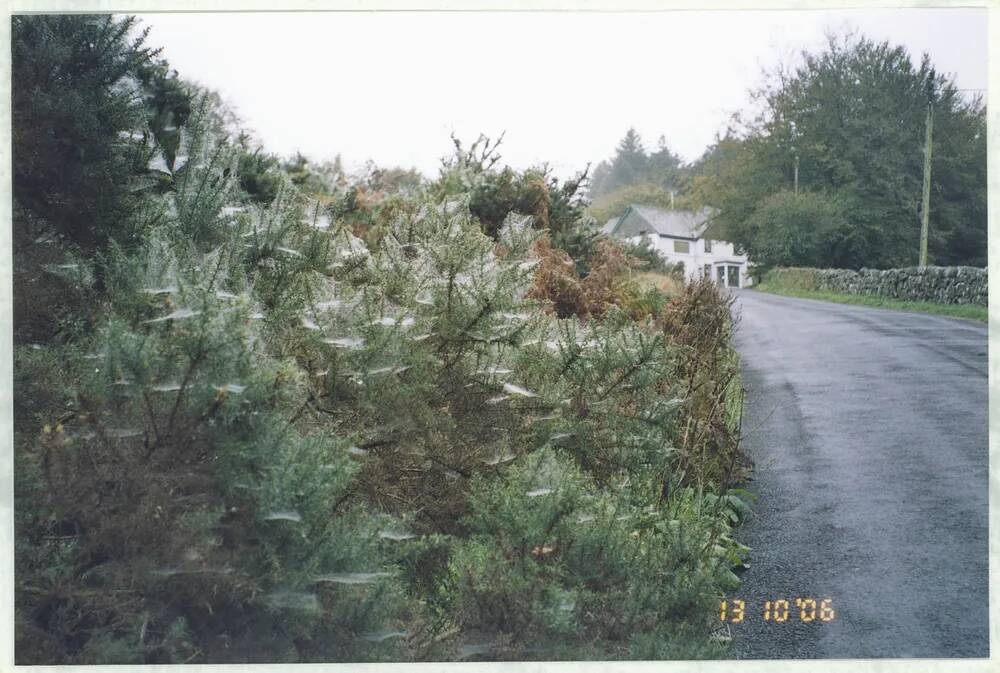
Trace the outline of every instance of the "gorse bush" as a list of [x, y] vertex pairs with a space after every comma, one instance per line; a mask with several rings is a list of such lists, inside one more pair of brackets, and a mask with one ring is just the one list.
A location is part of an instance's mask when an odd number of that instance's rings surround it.
[[547, 448], [509, 469], [499, 485], [484, 479], [476, 480], [471, 498], [470, 536], [458, 545], [449, 566], [455, 599], [455, 614], [465, 633], [480, 640], [461, 643], [457, 654], [469, 656], [490, 652], [501, 658], [572, 659], [647, 656], [691, 657], [717, 655], [721, 651], [703, 638], [713, 587], [726, 580], [724, 563], [706, 563], [698, 547], [704, 543], [705, 530], [654, 507], [641, 509], [628, 497], [616, 497], [614, 490], [597, 488], [566, 456]]
[[[121, 244], [136, 242], [138, 233], [129, 228], [138, 221], [130, 216], [139, 203], [129, 189], [129, 178], [135, 173], [135, 155], [121, 150], [129, 141], [130, 135], [145, 126], [146, 109], [142, 104], [142, 93], [133, 85], [139, 73], [151, 67], [156, 53], [144, 46], [145, 33], [134, 39], [128, 38], [135, 20], [116, 21], [110, 17], [68, 16], [16, 16], [12, 18], [12, 80], [17, 82], [12, 99], [14, 163], [14, 183], [20, 207], [44, 219], [47, 227], [89, 250], [114, 238]], [[156, 95], [149, 87], [143, 93]]]
[[512, 212], [531, 216], [534, 227], [548, 232], [565, 250], [582, 263], [589, 254], [597, 238], [596, 223], [584, 214], [586, 205], [582, 195], [588, 179], [588, 168], [561, 184], [550, 172], [547, 166], [517, 172], [509, 167], [496, 168], [502, 159], [498, 151], [503, 139], [502, 135], [495, 140], [482, 135], [468, 147], [453, 136], [454, 154], [442, 162], [441, 176], [431, 187], [431, 193], [438, 198], [446, 198], [455, 194], [468, 194], [470, 211], [487, 235], [495, 239], [507, 216]]
[[[281, 168], [234, 135], [216, 97], [191, 88], [179, 124], [164, 137], [162, 109], [179, 102], [168, 95], [154, 100], [133, 138], [112, 151], [129, 155], [142, 186], [127, 197], [137, 202], [89, 256], [71, 239], [49, 242], [45, 258], [17, 253], [16, 265], [75, 299], [57, 334], [16, 329], [15, 372], [17, 660], [24, 664], [282, 662], [543, 658], [671, 658], [717, 656], [721, 646], [710, 637], [715, 598], [736, 581], [731, 571], [746, 552], [729, 535], [746, 508], [739, 493], [728, 491], [738, 473], [737, 381], [729, 344], [729, 307], [710, 284], [690, 288], [670, 301], [627, 280], [635, 260], [609, 241], [594, 239], [582, 278], [571, 256], [551, 244], [553, 213], [564, 212], [571, 189], [549, 190], [548, 227], [518, 206], [483, 208], [484, 185], [520, 180], [481, 162], [447, 166], [436, 183], [364, 200], [362, 185], [312, 192], [305, 164]], [[44, 213], [29, 213], [23, 184], [15, 189], [17, 227], [48, 227]]]
[[[309, 391], [307, 375], [270, 343], [287, 337], [288, 307], [317, 285], [305, 278], [315, 258], [276, 243], [310, 242], [297, 207], [281, 205], [228, 216], [221, 204], [227, 181], [214, 173], [228, 148], [205, 146], [194, 129], [185, 176], [165, 199], [167, 214], [134, 255], [124, 257], [112, 276], [124, 279], [109, 292], [113, 310], [91, 335], [63, 351], [74, 367], [63, 372], [67, 413], [58, 424], [46, 425], [36, 443], [47, 493], [60, 518], [54, 525], [75, 532], [74, 560], [81, 585], [52, 587], [48, 601], [58, 601], [98, 620], [86, 626], [102, 635], [78, 652], [67, 646], [70, 661], [110, 663], [127, 651], [126, 661], [171, 661], [164, 639], [184, 640], [190, 657], [212, 660], [337, 660], [372, 657], [368, 650], [386, 648], [364, 639], [392, 616], [398, 590], [380, 585], [385, 574], [378, 528], [392, 521], [346, 509], [331, 517], [334, 504], [343, 500], [359, 468], [349, 453], [350, 444], [304, 417]], [[281, 307], [270, 316], [263, 312], [268, 305]], [[114, 587], [129, 587], [124, 599]]]

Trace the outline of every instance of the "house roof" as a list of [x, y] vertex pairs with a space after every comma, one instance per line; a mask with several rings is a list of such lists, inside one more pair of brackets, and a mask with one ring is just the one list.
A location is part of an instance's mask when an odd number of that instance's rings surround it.
[[[713, 212], [710, 208], [703, 208], [697, 212], [691, 211], [670, 210], [635, 204], [631, 204], [622, 217], [606, 224], [609, 234], [613, 232], [629, 235], [640, 232], [634, 230], [646, 227], [650, 230], [664, 236], [693, 239], [699, 238], [704, 231]], [[627, 222], [629, 226], [621, 227]]]

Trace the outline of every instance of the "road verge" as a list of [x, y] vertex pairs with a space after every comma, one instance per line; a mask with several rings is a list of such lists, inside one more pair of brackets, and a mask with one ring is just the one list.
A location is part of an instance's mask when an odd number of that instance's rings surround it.
[[810, 299], [894, 310], [938, 315], [982, 322], [987, 322], [988, 309], [984, 306], [967, 304], [957, 305], [920, 301], [905, 301], [876, 296], [854, 295], [785, 287], [764, 281], [752, 288], [757, 291], [785, 296]]

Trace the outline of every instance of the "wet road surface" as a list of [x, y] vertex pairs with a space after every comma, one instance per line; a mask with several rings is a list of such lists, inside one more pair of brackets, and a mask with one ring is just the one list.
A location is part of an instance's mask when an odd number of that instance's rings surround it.
[[[987, 470], [987, 331], [985, 323], [784, 297], [744, 290], [736, 292], [735, 310], [740, 317], [735, 343], [742, 357], [747, 400], [744, 421], [744, 445], [757, 465], [749, 489], [758, 493], [754, 518], [740, 531], [741, 540], [752, 547], [750, 568], [743, 573], [744, 585], [732, 595], [746, 601], [746, 618], [732, 627], [735, 657], [749, 658], [989, 657], [988, 625]], [[836, 615], [832, 621], [802, 622], [795, 598], [831, 599]], [[766, 600], [790, 602], [790, 617], [782, 623], [762, 619]]]

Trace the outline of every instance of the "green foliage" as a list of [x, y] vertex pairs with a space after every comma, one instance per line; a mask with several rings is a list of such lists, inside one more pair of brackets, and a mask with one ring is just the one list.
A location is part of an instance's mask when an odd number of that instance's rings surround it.
[[595, 182], [591, 190], [597, 194], [640, 182], [647, 171], [648, 163], [648, 158], [639, 135], [633, 128], [629, 128], [617, 147], [615, 156], [610, 164], [603, 162], [595, 173]]
[[536, 172], [530, 172], [522, 176], [517, 175], [512, 169], [506, 168], [498, 173], [487, 173], [471, 192], [470, 203], [470, 211], [479, 219], [488, 235], [495, 237], [507, 214], [512, 211], [534, 216], [542, 227], [548, 223], [549, 194], [547, 186], [542, 175]]
[[767, 285], [782, 289], [813, 291], [818, 290], [817, 274], [813, 268], [807, 268], [787, 267], [785, 268], [774, 268], [767, 271], [760, 280]]
[[[662, 314], [666, 308], [671, 295], [667, 288], [683, 286], [683, 279], [679, 279], [669, 276], [665, 277], [654, 273], [646, 272], [638, 278], [632, 277], [618, 281], [617, 290], [621, 298], [620, 303], [622, 310], [635, 319], [641, 319]], [[649, 281], [654, 278], [658, 279], [659, 283]]]
[[644, 237], [637, 242], [629, 240], [620, 243], [627, 254], [644, 262], [646, 270], [673, 276], [682, 281], [684, 277], [683, 264], [669, 264], [664, 257], [659, 253], [648, 238]]
[[774, 194], [763, 200], [750, 217], [745, 225], [751, 236], [755, 265], [764, 269], [776, 266], [789, 266], [795, 264], [817, 267], [822, 266], [826, 260], [837, 256], [836, 243], [842, 237], [847, 225], [838, 202], [822, 195], [809, 192], [799, 194], [783, 191]]
[[[98, 225], [89, 240], [38, 242], [16, 258], [24, 300], [16, 316], [15, 389], [17, 658], [24, 664], [217, 663], [417, 660], [470, 658], [703, 657], [720, 653], [709, 637], [715, 598], [733, 584], [731, 570], [746, 554], [729, 536], [741, 509], [725, 490], [736, 477], [737, 428], [731, 414], [733, 360], [728, 349], [728, 306], [711, 285], [672, 299], [627, 279], [633, 261], [582, 217], [581, 178], [560, 185], [544, 171], [494, 170], [490, 144], [461, 148], [435, 184], [424, 186], [411, 175], [369, 175], [364, 184], [344, 185], [332, 167], [314, 166], [301, 156], [281, 166], [233, 130], [233, 116], [213, 94], [180, 83], [163, 62], [129, 61], [128, 74], [160, 92], [135, 112], [136, 137], [123, 144], [99, 131], [87, 142], [111, 143], [107, 161], [129, 167], [133, 189], [110, 194], [123, 219]], [[30, 325], [41, 276], [72, 310], [50, 332]], [[51, 226], [34, 183], [15, 182], [20, 227], [33, 231]], [[578, 304], [560, 318], [539, 283], [560, 272], [576, 284]], [[70, 44], [95, 26], [127, 25], [69, 16], [53, 30]], [[588, 261], [583, 279], [565, 251], [547, 247], [551, 237]], [[26, 45], [39, 25], [27, 21], [17, 29]], [[28, 110], [46, 96], [19, 91]]]
[[534, 227], [549, 231], [554, 240], [564, 242], [571, 247], [574, 259], [581, 259], [591, 251], [590, 247], [596, 238], [591, 231], [595, 225], [590, 219], [584, 219], [585, 202], [581, 194], [587, 180], [587, 170], [560, 184], [557, 178], [551, 176], [547, 165], [519, 173], [509, 167], [496, 169], [501, 157], [497, 151], [503, 136], [495, 141], [481, 136], [466, 149], [458, 138], [453, 138], [456, 153], [444, 162], [440, 178], [432, 187], [432, 193], [439, 198], [469, 193], [469, 210], [479, 219], [483, 230], [495, 239], [508, 214], [512, 212], [531, 216]]
[[[685, 172], [680, 158], [669, 149], [664, 136], [659, 137], [657, 150], [649, 153], [643, 146], [641, 139], [634, 129], [630, 127], [619, 144], [612, 160], [601, 162], [595, 169], [590, 191], [590, 196], [596, 201], [603, 201], [616, 192], [621, 192], [631, 188], [642, 187], [646, 189], [657, 188], [667, 194], [682, 184]], [[600, 220], [607, 218], [594, 214]]]
[[[219, 202], [224, 196], [218, 158], [231, 152], [220, 139], [211, 143], [188, 125], [190, 158], [177, 190], [164, 196], [167, 215], [136, 253], [111, 259], [110, 313], [91, 335], [62, 350], [61, 374], [70, 415], [36, 440], [45, 469], [44, 486], [60, 516], [60, 526], [76, 531], [69, 582], [40, 589], [69, 608], [112, 620], [79, 650], [64, 642], [70, 661], [101, 663], [173, 661], [186, 622], [192, 657], [223, 661], [231, 659], [353, 660], [384, 657], [393, 649], [362, 638], [396, 617], [403, 595], [383, 579], [386, 559], [376, 532], [389, 522], [351, 508], [331, 516], [350, 488], [357, 470], [346, 439], [305, 421], [302, 415], [308, 396], [307, 376], [272, 343], [282, 339], [289, 310], [317, 285], [309, 276], [320, 252], [296, 252], [290, 244], [309, 244], [311, 231], [294, 206], [280, 202], [249, 217], [219, 219]], [[51, 360], [23, 369], [36, 381], [51, 380]], [[128, 601], [101, 588], [130, 587]], [[272, 315], [260, 320], [257, 305], [276, 307]], [[136, 638], [132, 630], [141, 620], [143, 636]]]
[[191, 92], [178, 78], [176, 72], [170, 70], [168, 64], [163, 60], [145, 65], [137, 71], [144, 92], [143, 99], [147, 114], [147, 122], [158, 147], [162, 150], [165, 165], [171, 173], [180, 168], [183, 161], [182, 128], [186, 124], [191, 113]]
[[700, 549], [716, 535], [709, 511], [718, 504], [707, 500], [692, 507], [690, 489], [674, 508], [638, 507], [626, 496], [595, 487], [578, 469], [555, 451], [546, 450], [511, 468], [499, 482], [476, 480], [471, 497], [470, 536], [459, 545], [452, 557], [450, 572], [459, 623], [470, 633], [491, 634], [487, 641], [476, 643], [481, 656], [542, 659], [612, 659], [642, 656], [651, 651], [659, 658], [704, 658], [721, 655], [721, 650], [704, 637], [712, 597], [711, 586], [730, 581], [721, 559], [706, 560]]
[[[128, 37], [135, 20], [85, 15], [27, 15], [12, 17], [13, 144], [14, 186], [18, 205], [42, 220], [57, 233], [90, 251], [113, 237], [123, 244], [136, 242], [141, 232], [130, 228], [139, 223], [131, 215], [138, 203], [131, 193], [131, 179], [145, 162], [140, 152], [126, 150], [136, 147], [131, 135], [144, 133], [146, 112], [142, 95], [157, 96], [153, 80], [144, 87], [136, 77], [151, 68], [155, 53], [144, 46], [145, 31], [133, 40]], [[15, 226], [15, 239], [24, 230]]]
[[718, 485], [727, 486], [738, 482], [750, 467], [739, 447], [742, 428], [741, 414], [744, 392], [740, 384], [739, 359], [732, 347], [731, 340], [734, 324], [731, 308], [733, 297], [721, 295], [719, 288], [711, 279], [704, 278], [684, 285], [682, 293], [671, 301], [664, 312], [657, 317], [661, 327], [674, 347], [676, 355], [673, 365], [679, 386], [683, 389], [685, 429], [679, 444], [678, 469], [688, 482], [704, 491]]
[[389, 194], [400, 194], [413, 193], [424, 185], [424, 179], [422, 174], [414, 168], [406, 169], [396, 167], [380, 169], [373, 169], [369, 181], [372, 189]]
[[555, 247], [567, 253], [573, 261], [577, 272], [581, 277], [590, 274], [590, 263], [601, 235], [597, 221], [585, 215], [572, 225], [554, 233], [552, 237], [552, 242]]
[[296, 187], [303, 192], [312, 196], [333, 194], [342, 186], [347, 179], [344, 175], [339, 156], [332, 162], [315, 163], [310, 161], [299, 152], [293, 157], [282, 164], [282, 168]]
[[238, 163], [239, 184], [253, 202], [260, 204], [269, 204], [276, 198], [282, 183], [279, 161], [277, 157], [264, 153], [262, 149], [258, 147], [250, 151], [246, 139], [242, 139]]
[[[802, 54], [802, 63], [791, 72], [775, 73], [756, 94], [764, 113], [719, 140], [694, 169], [693, 192], [703, 201], [721, 209], [718, 222], [726, 238], [746, 246], [752, 258], [774, 253], [773, 244], [781, 232], [758, 238], [755, 225], [765, 222], [763, 214], [754, 221], [753, 214], [769, 197], [792, 187], [795, 157], [799, 158], [799, 190], [825, 194], [837, 202], [845, 224], [835, 229], [823, 248], [822, 266], [840, 268], [908, 266], [916, 261], [919, 245], [925, 116], [929, 99], [934, 110], [930, 257], [938, 264], [985, 265], [985, 109], [981, 98], [964, 99], [951, 78], [936, 73], [926, 55], [916, 68], [904, 48], [855, 36], [831, 37], [824, 52]], [[812, 253], [787, 249], [795, 264], [815, 263], [798, 255]]]

